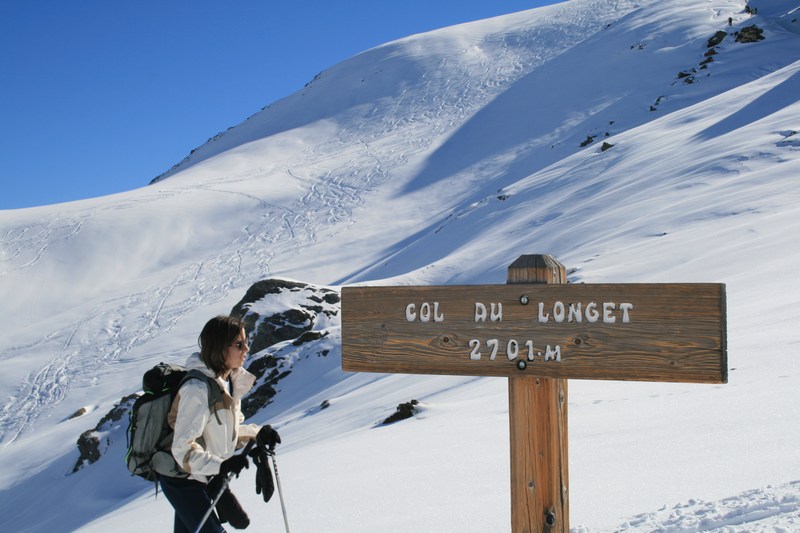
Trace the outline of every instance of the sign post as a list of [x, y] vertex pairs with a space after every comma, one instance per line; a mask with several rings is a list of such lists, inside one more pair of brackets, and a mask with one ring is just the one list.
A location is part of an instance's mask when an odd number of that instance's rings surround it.
[[[511, 510], [512, 532], [555, 531], [569, 533], [568, 466], [568, 405], [567, 400], [568, 380], [558, 378], [523, 377], [509, 377], [509, 395], [511, 498]], [[566, 283], [566, 269], [562, 264], [548, 256], [522, 256], [509, 266], [507, 280], [508, 284], [529, 283], [556, 284]]]
[[567, 379], [596, 379], [706, 383], [727, 383], [725, 288], [723, 284], [566, 284], [566, 268], [548, 255], [524, 255], [508, 267], [507, 285], [407, 287], [343, 287], [342, 292], [342, 366], [345, 371], [493, 376], [509, 378], [512, 532], [569, 531], [567, 408]]

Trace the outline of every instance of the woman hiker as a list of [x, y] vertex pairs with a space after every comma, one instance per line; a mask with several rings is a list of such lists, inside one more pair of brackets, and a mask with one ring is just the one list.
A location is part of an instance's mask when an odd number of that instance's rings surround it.
[[[199, 337], [200, 352], [191, 355], [186, 364], [187, 370], [197, 369], [215, 380], [211, 383], [198, 379], [184, 381], [173, 402], [168, 421], [174, 429], [172, 454], [180, 467], [189, 475], [185, 478], [158, 476], [163, 492], [175, 511], [174, 533], [194, 532], [230, 474], [238, 475], [247, 465], [247, 455], [235, 453], [236, 449], [255, 438], [260, 446], [271, 448], [281, 441], [277, 432], [269, 425], [243, 424], [244, 417], [241, 411], [241, 398], [252, 388], [256, 377], [242, 367], [249, 349], [242, 320], [227, 316], [217, 316], [206, 323]], [[226, 531], [220, 523], [227, 521], [237, 528], [246, 528], [250, 521], [230, 491], [226, 490], [216, 507], [220, 517], [212, 512], [203, 526], [203, 533], [217, 533]], [[209, 386], [220, 386], [222, 401], [209, 405]]]

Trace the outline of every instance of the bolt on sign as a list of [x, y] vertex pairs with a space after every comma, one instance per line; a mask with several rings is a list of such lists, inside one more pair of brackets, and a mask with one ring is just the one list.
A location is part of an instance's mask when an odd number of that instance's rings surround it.
[[508, 285], [443, 286], [343, 287], [342, 292], [342, 369], [348, 371], [509, 377], [509, 403], [511, 478], [511, 532], [569, 532], [567, 388], [569, 379], [591, 379], [705, 383], [727, 383], [726, 300], [724, 284], [566, 284], [566, 267], [547, 255], [523, 255], [508, 267]]

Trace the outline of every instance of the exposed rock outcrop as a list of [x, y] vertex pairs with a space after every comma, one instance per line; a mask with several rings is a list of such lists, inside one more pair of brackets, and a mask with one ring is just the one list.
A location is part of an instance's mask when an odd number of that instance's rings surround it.
[[[268, 404], [276, 393], [275, 385], [291, 373], [291, 369], [278, 368], [278, 360], [266, 349], [289, 340], [294, 347], [322, 339], [326, 334], [316, 328], [320, 317], [329, 318], [338, 315], [340, 307], [339, 292], [298, 282], [276, 279], [258, 281], [250, 287], [243, 298], [232, 308], [231, 315], [241, 317], [245, 322], [252, 353], [257, 355], [250, 363], [247, 369], [258, 377], [257, 385], [242, 402], [242, 409], [245, 417], [249, 417]], [[327, 350], [321, 350], [320, 355], [327, 355]]]
[[77, 445], [79, 452], [79, 457], [71, 472], [75, 473], [86, 465], [96, 462], [110, 443], [108, 436], [107, 436], [111, 429], [119, 423], [129, 412], [135, 401], [139, 396], [138, 392], [124, 397], [105, 415], [101, 419], [93, 429], [83, 432], [77, 440]]
[[419, 403], [417, 399], [413, 399], [408, 402], [405, 402], [398, 405], [395, 412], [384, 420], [380, 425], [386, 425], [410, 418], [419, 412]]
[[760, 41], [766, 39], [763, 35], [764, 31], [763, 29], [759, 28], [755, 25], [751, 25], [741, 29], [736, 36], [735, 41], [741, 43], [751, 43]]

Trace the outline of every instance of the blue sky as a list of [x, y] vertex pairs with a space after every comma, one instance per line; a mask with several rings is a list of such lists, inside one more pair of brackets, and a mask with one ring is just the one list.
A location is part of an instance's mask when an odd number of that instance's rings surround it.
[[195, 0], [116, 2], [94, 0], [71, 2], [41, 0], [0, 0], [0, 121], [0, 210], [63, 202], [113, 193], [144, 186], [215, 134], [237, 124], [269, 104], [298, 90], [319, 72], [366, 49], [410, 34], [555, 3], [551, 0], [361, 0], [333, 1], [238, 0], [234, 2]]

